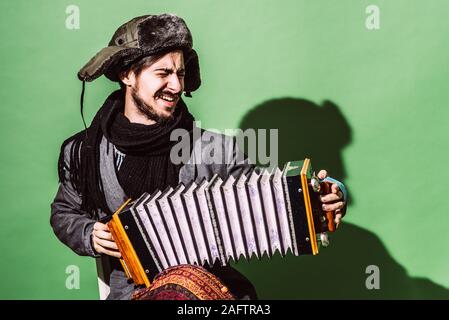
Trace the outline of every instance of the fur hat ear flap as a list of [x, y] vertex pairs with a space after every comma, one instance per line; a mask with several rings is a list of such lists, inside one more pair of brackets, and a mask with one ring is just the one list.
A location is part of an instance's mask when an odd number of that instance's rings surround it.
[[195, 50], [191, 49], [189, 53], [187, 59], [185, 63], [185, 91], [187, 92], [191, 92], [196, 90], [200, 87], [201, 83], [200, 72], [199, 61], [198, 56]]
[[87, 63], [83, 67], [78, 73], [79, 80], [89, 82], [94, 80], [103, 74], [107, 72], [107, 70], [112, 69], [114, 65], [120, 58], [125, 56], [136, 55], [140, 53], [140, 49], [134, 48], [127, 48], [115, 46], [109, 46], [111, 47], [106, 47], [101, 50]]

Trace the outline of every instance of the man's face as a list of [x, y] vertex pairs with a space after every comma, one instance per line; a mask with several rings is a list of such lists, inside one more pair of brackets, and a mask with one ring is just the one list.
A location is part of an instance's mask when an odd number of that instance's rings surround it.
[[135, 104], [139, 111], [149, 119], [158, 122], [163, 122], [172, 118], [175, 108], [184, 89], [184, 79], [185, 71], [183, 54], [181, 50], [177, 50], [166, 54], [150, 66], [143, 69], [138, 76], [130, 75], [131, 87], [131, 94]]

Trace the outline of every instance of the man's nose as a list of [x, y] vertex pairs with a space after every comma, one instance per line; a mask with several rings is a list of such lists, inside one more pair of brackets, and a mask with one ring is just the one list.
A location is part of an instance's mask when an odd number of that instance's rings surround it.
[[171, 74], [169, 79], [168, 88], [174, 93], [178, 93], [182, 91], [183, 89], [183, 79], [178, 77], [178, 75], [174, 73], [172, 74]]

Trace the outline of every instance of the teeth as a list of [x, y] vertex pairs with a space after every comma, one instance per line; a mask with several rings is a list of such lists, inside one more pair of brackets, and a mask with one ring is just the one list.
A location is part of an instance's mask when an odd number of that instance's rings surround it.
[[166, 95], [162, 95], [161, 98], [167, 101], [171, 102], [175, 100], [174, 98]]

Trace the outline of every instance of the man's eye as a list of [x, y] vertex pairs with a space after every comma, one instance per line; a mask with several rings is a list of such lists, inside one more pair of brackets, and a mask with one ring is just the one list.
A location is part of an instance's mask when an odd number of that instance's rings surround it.
[[179, 72], [178, 77], [185, 77], [185, 73], [180, 73]]

